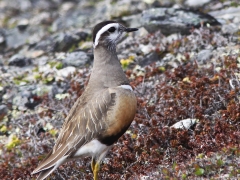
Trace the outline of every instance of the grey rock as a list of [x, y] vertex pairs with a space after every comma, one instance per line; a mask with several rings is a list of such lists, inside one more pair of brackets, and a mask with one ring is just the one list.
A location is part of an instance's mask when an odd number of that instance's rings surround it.
[[13, 99], [13, 105], [17, 106], [17, 107], [19, 110], [34, 109], [37, 105], [41, 103], [42, 99], [36, 94], [37, 89], [42, 87], [35, 85], [27, 85], [25, 86], [20, 86], [18, 90], [18, 92]]
[[61, 81], [61, 82], [57, 84], [55, 81], [52, 86], [51, 92], [49, 92], [52, 97], [55, 97], [57, 93], [58, 94], [62, 94], [66, 92], [67, 92], [67, 91], [70, 87], [70, 83], [69, 81], [63, 82], [65, 81]]
[[0, 28], [0, 54], [2, 51], [3, 53], [5, 48], [6, 42], [6, 40], [4, 30]]
[[12, 56], [9, 61], [8, 65], [11, 66], [15, 66], [24, 67], [24, 66], [32, 64], [32, 63], [31, 59], [25, 57], [25, 56], [19, 54], [15, 54], [17, 55]]
[[4, 43], [5, 42], [5, 38], [1, 35], [0, 36], [0, 45]]
[[[92, 8], [80, 8], [79, 11], [75, 10], [76, 11], [71, 11], [61, 16], [53, 22], [51, 30], [54, 32], [61, 30], [68, 29], [71, 27], [73, 27], [77, 28], [89, 26], [89, 22], [92, 17], [93, 11], [96, 11]], [[101, 17], [100, 15], [99, 18]]]
[[211, 50], [205, 49], [207, 50], [202, 50], [198, 53], [197, 57], [197, 61], [204, 64], [206, 61], [210, 61], [210, 59], [212, 55], [212, 50]]
[[67, 33], [62, 32], [55, 34], [51, 36], [45, 40], [38, 42], [34, 48], [36, 50], [41, 50], [49, 52], [58, 51], [66, 51], [70, 49], [73, 45], [77, 45], [80, 41], [85, 40], [86, 40], [87, 36], [89, 35], [85, 32], [79, 31], [81, 32], [65, 32]]
[[28, 24], [20, 25], [21, 26], [9, 30], [5, 30], [4, 34], [6, 41], [6, 46], [9, 48], [13, 48], [15, 49], [20, 47], [24, 45], [24, 44], [28, 44], [28, 42], [34, 42], [39, 41], [39, 40], [44, 34], [42, 31], [43, 28], [42, 27], [34, 26], [30, 26]]
[[139, 63], [139, 65], [143, 67], [151, 64], [160, 60], [160, 59], [159, 55], [155, 52], [151, 52], [151, 53], [145, 56]]
[[224, 24], [221, 29], [224, 35], [225, 34], [234, 34], [238, 32], [239, 31], [240, 31], [239, 27], [234, 23], [229, 23], [231, 24]]
[[32, 7], [31, 4], [30, 0], [13, 0], [9, 1], [7, 0], [3, 0], [5, 5], [5, 9], [6, 9], [14, 11], [21, 11], [23, 12], [28, 10]]
[[187, 118], [189, 119], [185, 119], [178, 122], [171, 126], [170, 128], [181, 129], [188, 129], [194, 125], [198, 122], [198, 119], [193, 119]]
[[2, 104], [1, 106], [0, 104], [0, 122], [3, 118], [3, 117], [7, 115], [8, 111], [8, 107], [6, 105]]
[[81, 51], [76, 51], [78, 52], [74, 52], [67, 54], [66, 58], [63, 60], [63, 64], [66, 66], [82, 67], [83, 67], [88, 63], [90, 63], [90, 58], [85, 52]]
[[21, 31], [25, 30], [28, 26], [29, 25], [29, 21], [27, 19], [23, 19], [19, 21], [17, 26], [20, 31]]
[[142, 25], [151, 33], [153, 33], [159, 30], [165, 35], [174, 34], [172, 33], [190, 34], [190, 30], [194, 27], [200, 27], [202, 22], [205, 24], [215, 25], [219, 25], [220, 24], [216, 19], [211, 16], [210, 15], [201, 13], [196, 11], [183, 9], [165, 8], [154, 8], [156, 9], [151, 9], [143, 11], [142, 16]]
[[133, 14], [135, 15], [125, 16], [121, 19], [130, 27], [140, 27], [141, 25], [141, 17], [142, 19], [141, 14]]
[[203, 0], [199, 1], [193, 0], [186, 0], [185, 4], [188, 6], [193, 7], [201, 7], [206, 4], [210, 2], [212, 0]]
[[[210, 13], [209, 14], [217, 19], [220, 19], [231, 20], [236, 18], [240, 18], [240, 6], [236, 7], [230, 7], [223, 9], [215, 11], [208, 12]], [[237, 23], [236, 21], [235, 23]]]
[[57, 72], [58, 76], [64, 77], [65, 78], [72, 74], [74, 74], [76, 72], [76, 68], [71, 66], [67, 66], [69, 67], [66, 67], [62, 69], [61, 69]]
[[26, 43], [29, 36], [28, 32], [26, 31], [21, 31], [20, 29], [16, 28], [9, 30], [6, 32], [6, 42], [8, 47], [11, 48], [17, 48], [25, 44]]
[[112, 4], [109, 6], [107, 7], [109, 8], [107, 12], [109, 13], [108, 16], [108, 17], [112, 19], [113, 18], [118, 18], [123, 16], [130, 15], [142, 12], [143, 10], [147, 8], [147, 4], [145, 2], [141, 1], [134, 1], [118, 0], [120, 1], [116, 1], [116, 3]]

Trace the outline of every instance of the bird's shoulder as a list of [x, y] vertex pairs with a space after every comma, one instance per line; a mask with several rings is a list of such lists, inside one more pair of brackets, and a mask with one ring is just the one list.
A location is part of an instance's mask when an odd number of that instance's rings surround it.
[[88, 142], [97, 137], [106, 131], [109, 126], [109, 118], [115, 109], [114, 108], [119, 101], [118, 100], [123, 92], [123, 88], [105, 88], [93, 93], [88, 93], [87, 89], [77, 100], [66, 118], [61, 131], [58, 138], [53, 150], [53, 153], [64, 146], [68, 146], [68, 147], [73, 149], [77, 149]]

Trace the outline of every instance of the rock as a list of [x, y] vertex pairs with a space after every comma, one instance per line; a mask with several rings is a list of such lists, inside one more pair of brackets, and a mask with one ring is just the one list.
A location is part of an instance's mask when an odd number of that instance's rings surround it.
[[11, 66], [16, 66], [23, 67], [27, 65], [30, 65], [32, 63], [31, 60], [31, 59], [25, 57], [25, 56], [19, 54], [15, 54], [17, 55], [12, 56], [9, 61], [8, 65]]
[[76, 72], [76, 68], [71, 66], [69, 66], [60, 70], [58, 70], [57, 75], [65, 78], [72, 74], [74, 74]]
[[153, 33], [159, 30], [165, 35], [169, 35], [174, 33], [189, 34], [192, 27], [200, 27], [202, 22], [205, 24], [216, 25], [220, 25], [220, 24], [216, 19], [211, 16], [207, 14], [203, 14], [203, 13], [191, 10], [182, 9], [166, 8], [154, 8], [156, 9], [151, 9], [143, 11], [142, 16], [142, 25], [151, 33]]
[[40, 98], [36, 92], [37, 90], [37, 88], [41, 88], [40, 86], [32, 85], [28, 85], [26, 86], [21, 86], [18, 91], [20, 92], [18, 93], [17, 93], [13, 99], [13, 104], [16, 105], [19, 110], [26, 110], [27, 108], [33, 110], [37, 105], [41, 103], [42, 99]]
[[197, 119], [193, 119], [187, 118], [189, 119], [185, 119], [178, 122], [171, 126], [170, 128], [181, 129], [188, 129], [192, 126], [197, 122]]
[[[215, 11], [213, 11], [209, 12], [210, 15], [217, 19], [233, 20], [235, 19], [235, 23], [240, 23], [240, 6], [236, 7], [230, 7], [223, 9]], [[238, 19], [239, 21], [236, 20]]]
[[9, 48], [13, 48], [15, 49], [20, 47], [24, 45], [25, 44], [31, 43], [35, 43], [37, 42], [45, 35], [43, 31], [43, 27], [33, 26], [26, 24], [28, 22], [25, 22], [25, 24], [20, 25], [17, 27], [9, 30], [5, 30], [4, 36], [6, 41], [6, 46]]
[[51, 25], [53, 20], [53, 18], [51, 16], [50, 12], [42, 12], [38, 14], [37, 14], [30, 20], [30, 24], [35, 25], [43, 24], [46, 25]]
[[186, 0], [185, 3], [187, 6], [194, 7], [201, 7], [206, 4], [210, 2], [212, 0], [203, 0], [199, 1], [193, 0]]
[[238, 32], [239, 31], [240, 33], [240, 25], [237, 26], [235, 23], [231, 23], [229, 24], [224, 24], [221, 29], [224, 35], [225, 34], [231, 34], [232, 35]]
[[66, 51], [73, 47], [74, 45], [78, 45], [79, 42], [87, 39], [88, 34], [85, 32], [79, 31], [81, 32], [68, 32], [66, 33], [62, 32], [55, 34], [51, 36], [47, 39], [39, 42], [34, 48], [36, 50], [41, 50], [49, 52], [58, 51]]
[[22, 11], [22, 12], [30, 10], [31, 6], [32, 8], [30, 0], [15, 0], [7, 1], [5, 0], [5, 8], [12, 11]]
[[151, 44], [146, 45], [142, 44], [139, 45], [140, 50], [144, 53], [144, 55], [148, 54], [152, 51], [155, 50], [155, 47]]
[[120, 1], [115, 1], [117, 2], [113, 4], [112, 5], [107, 7], [109, 8], [107, 12], [109, 13], [108, 16], [110, 19], [122, 17], [123, 16], [135, 14], [141, 12], [145, 9], [147, 8], [147, 4], [145, 2], [141, 1], [134, 1], [118, 0]]
[[27, 19], [23, 19], [19, 21], [17, 26], [20, 31], [21, 31], [25, 30], [28, 26], [29, 25], [29, 21]]
[[151, 53], [144, 57], [139, 63], [139, 65], [143, 67], [151, 64], [155, 62], [160, 60], [160, 59], [159, 55], [155, 52], [151, 52]]
[[63, 64], [66, 66], [83, 67], [88, 63], [90, 63], [90, 58], [85, 52], [81, 51], [75, 51], [77, 52], [68, 53], [66, 57], [63, 61]]
[[4, 117], [5, 116], [6, 116], [8, 112], [8, 107], [6, 105], [2, 104], [1, 106], [0, 104], [0, 122]]
[[142, 17], [141, 16], [143, 15], [139, 14], [133, 14], [135, 15], [125, 16], [121, 19], [127, 24], [127, 26], [131, 27], [135, 27], [137, 28], [141, 26], [141, 19]]
[[[53, 32], [61, 31], [65, 29], [69, 29], [69, 28], [74, 26], [76, 28], [85, 27], [89, 26], [89, 21], [93, 18], [93, 14], [97, 13], [96, 12], [94, 13], [92, 12], [96, 10], [93, 8], [84, 8], [80, 6], [76, 8], [79, 10], [74, 9], [76, 10], [72, 11], [68, 11], [68, 13], [64, 13], [63, 15], [59, 16], [59, 18], [55, 20], [52, 24], [51, 28]], [[101, 15], [97, 17], [99, 18], [97, 19], [102, 18], [103, 14], [99, 14]]]
[[52, 96], [50, 97], [54, 97], [58, 94], [63, 94], [64, 92], [68, 92], [67, 91], [70, 87], [70, 83], [69, 81], [67, 82], [62, 81], [57, 83], [55, 82], [53, 83], [51, 92], [49, 94]]
[[4, 50], [5, 49], [3, 49], [6, 43], [5, 32], [5, 30], [0, 28], [0, 52]]
[[212, 55], [212, 50], [205, 49], [207, 50], [202, 50], [198, 53], [197, 57], [197, 61], [203, 64], [207, 61], [211, 62], [210, 61], [210, 59]]
[[22, 31], [17, 28], [13, 28], [15, 29], [8, 30], [6, 33], [6, 42], [8, 47], [11, 48], [17, 48], [25, 44], [29, 36], [30, 35], [26, 32], [28, 31]]

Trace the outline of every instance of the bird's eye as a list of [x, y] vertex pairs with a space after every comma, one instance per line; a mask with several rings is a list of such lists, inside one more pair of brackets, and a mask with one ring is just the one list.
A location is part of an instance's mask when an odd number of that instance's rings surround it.
[[112, 27], [108, 29], [108, 33], [109, 32], [113, 33], [116, 29], [115, 27]]

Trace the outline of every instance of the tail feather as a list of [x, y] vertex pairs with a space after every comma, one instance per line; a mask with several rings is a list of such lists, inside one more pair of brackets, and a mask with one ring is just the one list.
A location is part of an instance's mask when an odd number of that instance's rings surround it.
[[43, 180], [53, 172], [56, 168], [53, 167], [55, 166], [52, 167], [48, 169], [46, 169], [42, 171], [41, 172], [38, 176], [36, 180]]
[[62, 148], [64, 149], [59, 149], [58, 151], [53, 154], [53, 151], [50, 152], [38, 166], [32, 173], [33, 174], [46, 170], [47, 170], [53, 167], [57, 167], [56, 168], [67, 159], [67, 155], [66, 157], [65, 155], [68, 150], [68, 148], [66, 147]]
[[39, 176], [38, 176], [37, 180], [42, 180], [44, 179], [49, 175], [62, 164], [65, 162], [67, 162], [67, 156], [64, 156], [62, 157], [56, 162], [50, 166], [43, 168], [38, 169], [40, 168], [35, 169], [32, 174], [34, 174], [40, 172]]

